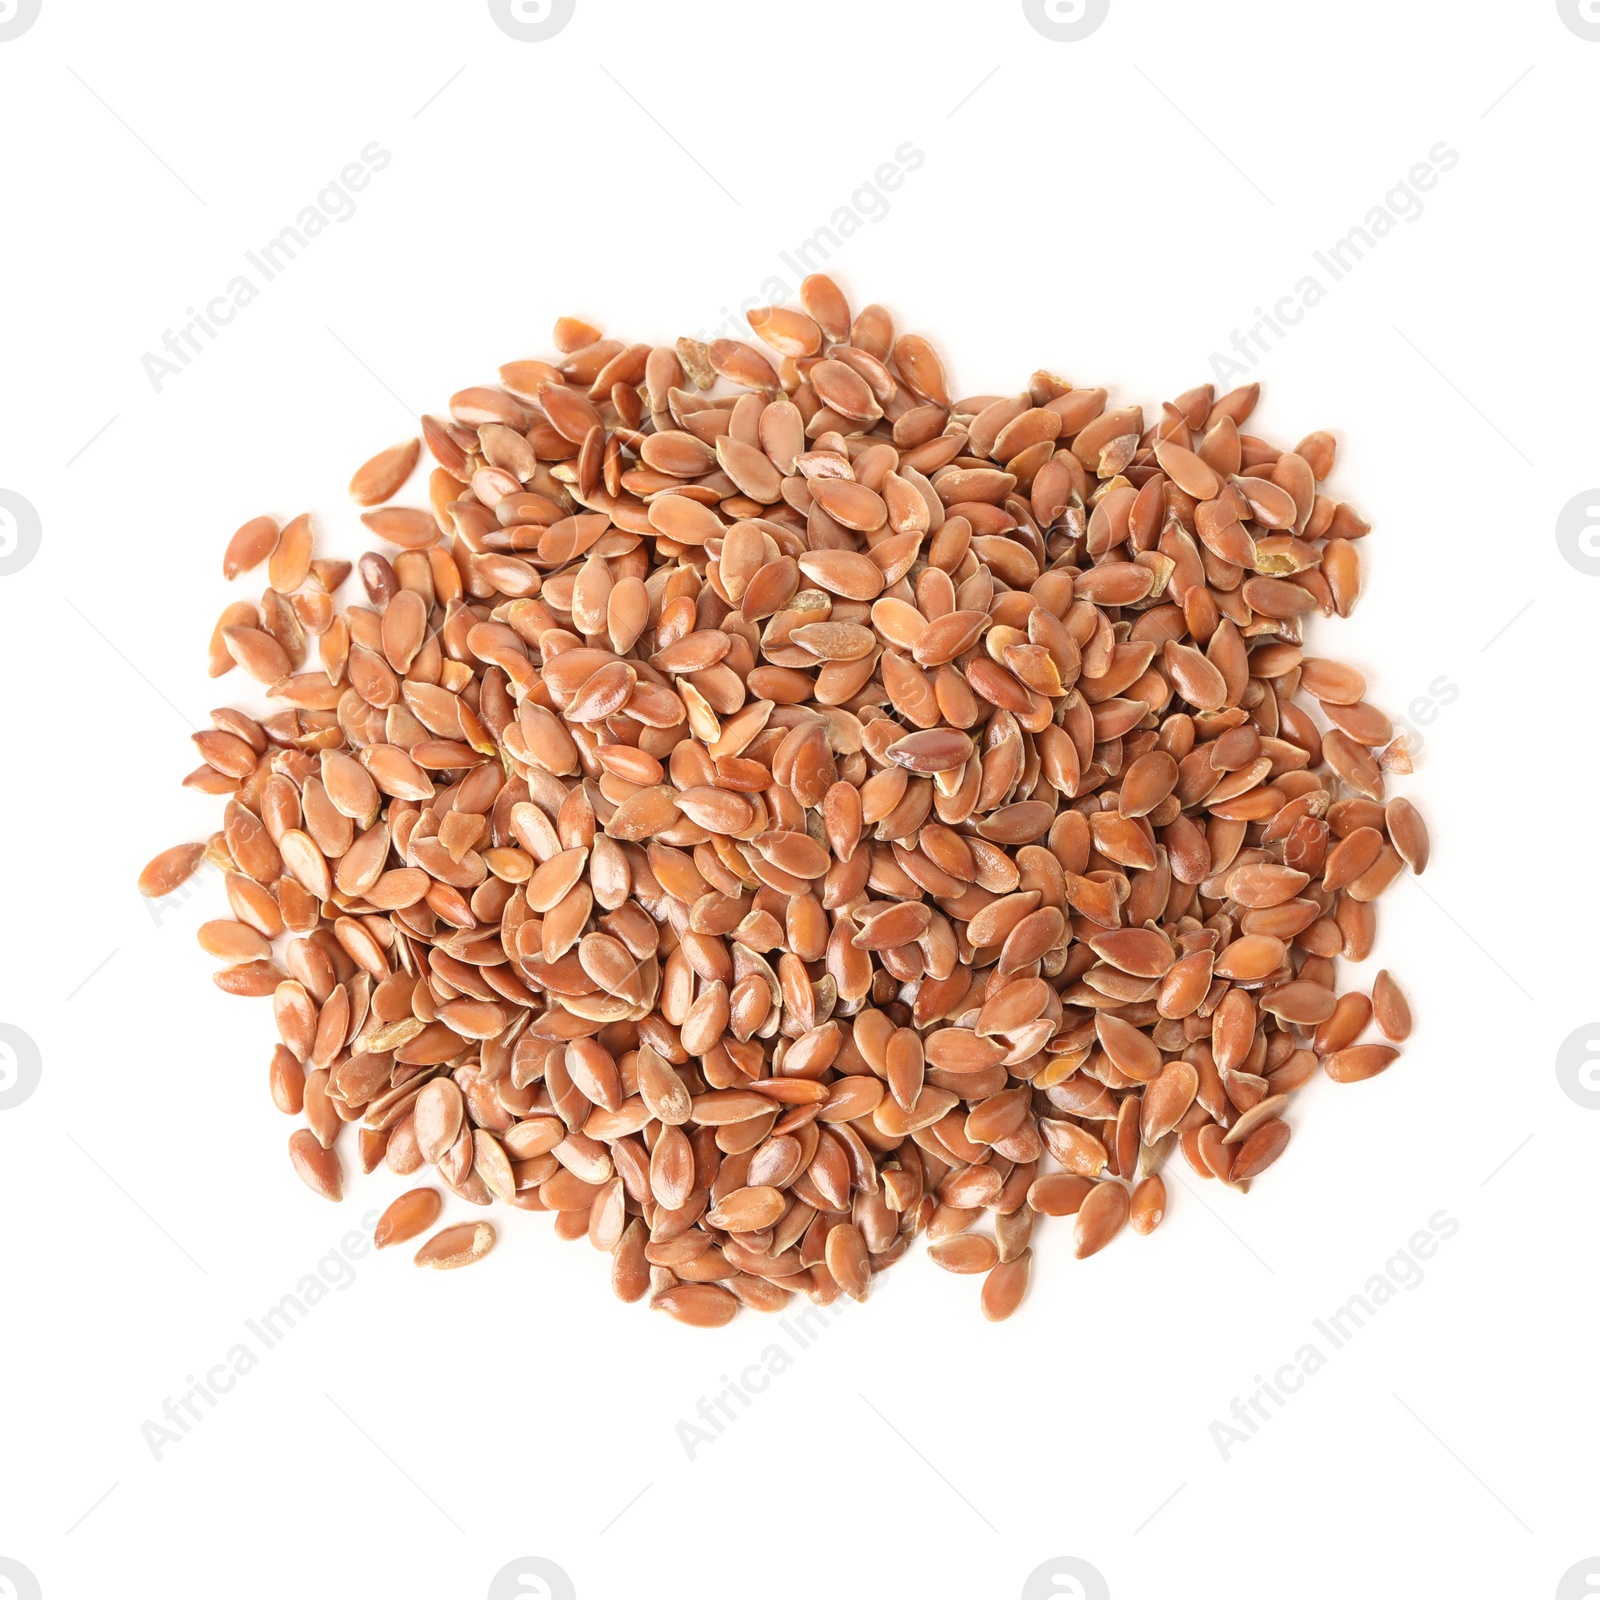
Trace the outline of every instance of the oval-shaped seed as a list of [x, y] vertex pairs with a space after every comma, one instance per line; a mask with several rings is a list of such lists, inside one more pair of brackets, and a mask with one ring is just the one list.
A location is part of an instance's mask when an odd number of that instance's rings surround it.
[[149, 898], [158, 898], [172, 892], [183, 884], [195, 871], [206, 854], [205, 843], [184, 843], [163, 851], [146, 864], [138, 878], [139, 893]]
[[1155, 1079], [1146, 1085], [1141, 1097], [1140, 1131], [1144, 1143], [1153, 1145], [1177, 1127], [1193, 1102], [1199, 1086], [1199, 1073], [1188, 1061], [1174, 1060], [1165, 1064]]
[[1420, 876], [1427, 865], [1429, 854], [1429, 837], [1425, 824], [1414, 806], [1402, 797], [1395, 797], [1388, 802], [1384, 810], [1384, 825], [1394, 846], [1408, 867]]
[[1312, 982], [1295, 981], [1278, 985], [1266, 992], [1260, 1000], [1260, 1009], [1297, 1027], [1307, 1028], [1316, 1026], [1333, 1015], [1338, 999], [1331, 989]]
[[324, 1147], [309, 1128], [302, 1128], [290, 1136], [289, 1153], [293, 1167], [306, 1185], [323, 1198], [337, 1202], [342, 1196], [342, 1169], [335, 1149]]
[[995, 1241], [986, 1235], [967, 1232], [935, 1241], [930, 1245], [928, 1253], [934, 1264], [949, 1272], [960, 1274], [987, 1273], [999, 1263], [999, 1252]]
[[465, 1104], [460, 1090], [451, 1078], [434, 1078], [424, 1086], [417, 1099], [413, 1113], [415, 1121], [417, 1143], [425, 1161], [438, 1162], [455, 1141], [461, 1129], [465, 1112]]
[[1365, 1081], [1384, 1071], [1399, 1057], [1400, 1051], [1392, 1046], [1372, 1044], [1351, 1046], [1332, 1053], [1324, 1059], [1323, 1066], [1328, 1076], [1335, 1082], [1346, 1083]]
[[232, 536], [225, 550], [223, 560], [223, 575], [230, 581], [242, 573], [253, 569], [271, 555], [278, 541], [279, 529], [275, 518], [260, 516], [247, 521]]
[[1373, 984], [1371, 1000], [1373, 1018], [1385, 1036], [1396, 1043], [1404, 1042], [1409, 1036], [1412, 1028], [1412, 1017], [1408, 1001], [1388, 970], [1384, 969], [1377, 974]]
[[1118, 1071], [1137, 1082], [1148, 1082], [1156, 1078], [1162, 1067], [1162, 1051], [1147, 1034], [1124, 1020], [1103, 1011], [1095, 1015], [1095, 1031], [1101, 1047]]
[[1260, 1124], [1238, 1147], [1233, 1159], [1229, 1175], [1231, 1182], [1240, 1183], [1256, 1176], [1278, 1159], [1289, 1142], [1290, 1132], [1288, 1125], [1280, 1119], [1270, 1119]]
[[1002, 1321], [1014, 1314], [1026, 1294], [1033, 1257], [1032, 1248], [1026, 1248], [1016, 1259], [996, 1265], [986, 1277], [981, 1297], [981, 1308], [987, 1320]]
[[769, 1227], [779, 1219], [788, 1205], [784, 1196], [776, 1187], [756, 1186], [736, 1190], [723, 1197], [706, 1216], [711, 1225], [733, 1232], [752, 1232]]
[[1281, 939], [1263, 935], [1246, 935], [1235, 940], [1214, 959], [1214, 970], [1217, 976], [1240, 982], [1255, 982], [1276, 972], [1283, 966], [1288, 948]]
[[415, 467], [420, 454], [421, 440], [412, 438], [381, 451], [362, 464], [350, 480], [349, 495], [359, 506], [370, 507], [391, 499], [407, 481]]
[[414, 1265], [442, 1270], [450, 1270], [470, 1265], [480, 1260], [492, 1249], [497, 1237], [495, 1227], [486, 1221], [460, 1224], [445, 1228], [424, 1243], [414, 1255]]
[[1066, 1173], [1050, 1173], [1037, 1178], [1029, 1188], [1027, 1202], [1033, 1210], [1043, 1215], [1056, 1216], [1075, 1215], [1085, 1199], [1095, 1186], [1092, 1179], [1082, 1175]]
[[1139, 1235], [1149, 1235], [1164, 1218], [1167, 1200], [1165, 1184], [1159, 1174], [1152, 1174], [1138, 1183], [1133, 1191], [1130, 1202], [1130, 1224]]
[[740, 1304], [732, 1294], [712, 1283], [680, 1283], [655, 1295], [651, 1302], [652, 1308], [663, 1311], [685, 1325], [700, 1328], [724, 1327], [737, 1313]]
[[1166, 936], [1151, 928], [1124, 928], [1113, 932], [1094, 935], [1088, 941], [1091, 948], [1100, 958], [1121, 971], [1139, 977], [1160, 978], [1173, 968], [1175, 961], [1173, 948]]
[[303, 514], [284, 526], [268, 560], [268, 580], [271, 588], [281, 594], [291, 594], [303, 584], [309, 574], [313, 550], [313, 532], [309, 515]]
[[374, 1230], [374, 1244], [379, 1249], [408, 1241], [425, 1231], [437, 1221], [443, 1202], [439, 1191], [425, 1187], [408, 1191], [395, 1199], [383, 1212]]
[[1128, 1190], [1119, 1182], [1108, 1180], [1097, 1183], [1083, 1201], [1076, 1214], [1074, 1252], [1077, 1258], [1084, 1259], [1106, 1247], [1122, 1229], [1130, 1215], [1130, 1198]]
[[866, 1244], [859, 1230], [850, 1223], [839, 1223], [828, 1231], [825, 1248], [825, 1258], [828, 1271], [841, 1288], [858, 1302], [866, 1300], [871, 1276], [871, 1263]]

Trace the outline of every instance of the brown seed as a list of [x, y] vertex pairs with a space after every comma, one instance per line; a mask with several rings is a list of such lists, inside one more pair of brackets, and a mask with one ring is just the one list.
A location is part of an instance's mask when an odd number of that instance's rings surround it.
[[338, 1156], [332, 1148], [325, 1148], [309, 1129], [298, 1129], [289, 1139], [289, 1154], [295, 1170], [308, 1187], [325, 1199], [337, 1201], [342, 1197], [342, 1172]]
[[206, 846], [202, 843], [177, 845], [161, 852], [148, 863], [140, 873], [138, 881], [139, 893], [150, 898], [158, 898], [172, 892], [179, 887], [193, 874], [206, 854]]
[[287, 677], [292, 669], [290, 658], [279, 641], [264, 631], [249, 626], [230, 626], [222, 630], [223, 643], [234, 661], [259, 682], [270, 685], [276, 684]]
[[1237, 1183], [1255, 1177], [1278, 1159], [1289, 1141], [1290, 1131], [1287, 1124], [1280, 1119], [1270, 1119], [1263, 1122], [1240, 1143], [1234, 1156], [1230, 1173], [1230, 1181]]
[[1372, 1016], [1382, 1031], [1392, 1042], [1401, 1043], [1409, 1037], [1413, 1025], [1409, 1004], [1390, 973], [1385, 968], [1376, 975], [1372, 991]]
[[725, 1290], [712, 1283], [680, 1283], [655, 1295], [651, 1302], [653, 1308], [664, 1311], [675, 1319], [691, 1327], [710, 1328], [720, 1327], [732, 1320], [739, 1308], [739, 1301]]
[[998, 1264], [999, 1254], [995, 1242], [987, 1236], [973, 1233], [965, 1233], [938, 1240], [929, 1246], [929, 1255], [934, 1263], [949, 1272], [960, 1274], [986, 1273]]
[[1011, 1262], [1003, 1262], [992, 1269], [986, 1277], [981, 1297], [981, 1304], [984, 1316], [991, 1321], [1001, 1321], [1010, 1317], [1018, 1308], [1026, 1292], [1034, 1253], [1029, 1247]]
[[1152, 1232], [1164, 1218], [1167, 1197], [1164, 1183], [1159, 1175], [1153, 1174], [1137, 1184], [1133, 1191], [1130, 1202], [1130, 1224], [1138, 1234], [1147, 1235]]
[[301, 515], [285, 525], [268, 560], [268, 579], [272, 589], [281, 594], [291, 594], [302, 585], [309, 574], [312, 555], [313, 532], [309, 515]]
[[442, 1198], [436, 1189], [420, 1188], [408, 1191], [398, 1197], [387, 1207], [375, 1227], [374, 1244], [379, 1249], [407, 1241], [428, 1229], [437, 1219], [442, 1208]]
[[1374, 1044], [1346, 1047], [1327, 1056], [1323, 1063], [1327, 1075], [1336, 1082], [1347, 1083], [1364, 1081], [1382, 1072], [1398, 1058], [1400, 1052], [1391, 1046]]
[[1074, 1215], [1095, 1186], [1091, 1178], [1067, 1173], [1051, 1173], [1040, 1177], [1033, 1182], [1028, 1193], [1028, 1205], [1039, 1214], [1053, 1216]]
[[415, 1265], [444, 1270], [468, 1266], [483, 1258], [495, 1244], [496, 1230], [488, 1221], [453, 1225], [442, 1230], [424, 1243], [413, 1257]]
[[1384, 824], [1395, 849], [1414, 873], [1421, 875], [1427, 864], [1429, 853], [1429, 839], [1425, 824], [1414, 806], [1402, 797], [1395, 797], [1389, 801], [1384, 811]]
[[1113, 1179], [1096, 1184], [1076, 1212], [1074, 1253], [1080, 1260], [1096, 1253], [1110, 1243], [1128, 1220], [1130, 1212], [1129, 1191]]
[[843, 1290], [857, 1301], [864, 1301], [867, 1296], [871, 1274], [870, 1259], [865, 1242], [859, 1230], [849, 1223], [840, 1223], [829, 1230], [825, 1248], [825, 1257], [828, 1271]]
[[230, 581], [244, 572], [251, 570], [271, 555], [278, 541], [279, 529], [275, 519], [262, 515], [246, 522], [233, 534], [224, 553], [223, 564], [223, 576]]
[[440, 1161], [455, 1141], [461, 1129], [465, 1108], [463, 1097], [455, 1083], [447, 1078], [435, 1078], [425, 1085], [417, 1099], [414, 1110], [417, 1142], [424, 1159], [431, 1162]]
[[747, 1187], [725, 1196], [708, 1214], [707, 1220], [714, 1226], [733, 1232], [753, 1232], [772, 1226], [784, 1212], [787, 1202], [779, 1190], [769, 1187]]
[[1161, 1051], [1149, 1036], [1131, 1024], [1106, 1012], [1099, 1012], [1095, 1019], [1095, 1030], [1101, 1046], [1117, 1070], [1138, 1082], [1149, 1082], [1157, 1076], [1162, 1066]]
[[416, 465], [420, 451], [420, 439], [412, 438], [378, 453], [357, 469], [349, 484], [349, 496], [360, 506], [375, 506], [392, 498], [409, 478]]
[[1177, 1127], [1193, 1102], [1199, 1087], [1199, 1076], [1195, 1067], [1186, 1061], [1176, 1060], [1166, 1063], [1156, 1078], [1146, 1086], [1141, 1099], [1141, 1136], [1145, 1143], [1152, 1145]]

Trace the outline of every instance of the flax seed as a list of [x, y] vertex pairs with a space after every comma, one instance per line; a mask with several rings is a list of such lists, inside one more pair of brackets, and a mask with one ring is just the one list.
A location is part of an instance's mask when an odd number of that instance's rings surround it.
[[[1370, 1019], [1396, 1044], [1410, 1035], [1410, 1007], [1389, 974], [1341, 995], [1335, 961], [1371, 950], [1377, 897], [1430, 850], [1421, 816], [1386, 787], [1412, 760], [1358, 671], [1306, 649], [1314, 613], [1347, 615], [1359, 596], [1361, 517], [1320, 489], [1337, 460], [1333, 435], [1313, 432], [1290, 452], [1242, 431], [1260, 391], [1193, 389], [1155, 414], [1037, 372], [1018, 393], [955, 399], [935, 345], [815, 274], [801, 287], [802, 307], [753, 310], [751, 338], [629, 345], [574, 317], [556, 323], [553, 359], [514, 360], [358, 468], [348, 489], [385, 551], [359, 559], [365, 605], [337, 604], [348, 563], [317, 559], [313, 518], [253, 517], [227, 543], [225, 577], [266, 566], [266, 593], [228, 606], [210, 637], [210, 674], [238, 667], [265, 690], [258, 713], [215, 712], [186, 785], [226, 797], [221, 833], [159, 854], [139, 876], [143, 894], [171, 894], [208, 858], [223, 870], [228, 906], [197, 933], [225, 993], [273, 998], [272, 1103], [298, 1118], [291, 1163], [315, 1193], [340, 1196], [342, 1126], [355, 1121], [362, 1173], [436, 1168], [443, 1186], [407, 1190], [377, 1224], [380, 1247], [432, 1229], [447, 1201], [551, 1211], [557, 1233], [606, 1253], [614, 1292], [706, 1329], [804, 1295], [860, 1298], [921, 1232], [942, 1269], [982, 1277], [981, 1310], [996, 1321], [1019, 1309], [1037, 1250], [1066, 1253], [1044, 1218], [1070, 1217], [1078, 1257], [1163, 1221], [1162, 1158], [1175, 1145], [1198, 1176], [1246, 1190], [1287, 1148], [1294, 1091], [1321, 1065], [1339, 1083], [1376, 1077], [1400, 1052], [1359, 1040]], [[453, 1268], [483, 1258], [496, 1230], [483, 1221], [449, 1224], [416, 1251], [419, 1264]], [[425, 443], [435, 465], [421, 506], [398, 505]]]

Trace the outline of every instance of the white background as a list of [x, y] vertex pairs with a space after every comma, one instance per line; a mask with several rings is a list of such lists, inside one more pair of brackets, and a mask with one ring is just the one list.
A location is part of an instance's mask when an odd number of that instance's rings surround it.
[[[1019, 5], [584, 1], [556, 39], [515, 42], [479, 0], [263, 7], [46, 0], [35, 26], [0, 46], [4, 282], [0, 287], [0, 484], [38, 509], [42, 548], [0, 583], [4, 723], [2, 1020], [38, 1046], [43, 1082], [0, 1120], [0, 1555], [27, 1568], [44, 1596], [480, 1596], [514, 1557], [544, 1557], [580, 1597], [1093, 1593], [1031, 1572], [1058, 1556], [1092, 1563], [1113, 1597], [1552, 1596], [1572, 1565], [1596, 1554], [1596, 1113], [1561, 1091], [1557, 1047], [1600, 1012], [1593, 985], [1594, 627], [1600, 582], [1561, 558], [1558, 512], [1599, 480], [1593, 118], [1600, 55], [1543, 0], [1430, 4], [1119, 0], [1090, 39], [1050, 42]], [[177, 787], [208, 709], [249, 692], [202, 675], [226, 536], [249, 515], [317, 512], [325, 554], [360, 549], [344, 482], [356, 464], [507, 359], [546, 355], [553, 318], [578, 312], [628, 340], [709, 329], [773, 275], [798, 283], [780, 257], [848, 207], [861, 222], [828, 263], [857, 305], [876, 298], [940, 346], [959, 393], [1016, 390], [1038, 365], [1149, 406], [1211, 376], [1211, 359], [1357, 225], [1442, 141], [1460, 160], [1252, 371], [1267, 393], [1251, 427], [1287, 446], [1317, 426], [1339, 432], [1334, 490], [1370, 517], [1365, 595], [1352, 621], [1314, 624], [1314, 648], [1360, 664], [1378, 701], [1422, 736], [1410, 794], [1431, 822], [1435, 864], [1385, 897], [1378, 957], [1407, 987], [1420, 1023], [1403, 1060], [1378, 1081], [1300, 1091], [1287, 1158], [1241, 1197], [1173, 1166], [1166, 1223], [1079, 1264], [1065, 1222], [1040, 1227], [1030, 1299], [1000, 1327], [977, 1314], [977, 1287], [912, 1255], [803, 1351], [757, 1314], [705, 1335], [611, 1298], [604, 1259], [553, 1237], [549, 1218], [496, 1209], [502, 1242], [484, 1264], [452, 1276], [371, 1255], [158, 1461], [140, 1428], [404, 1185], [381, 1170], [333, 1209], [293, 1177], [266, 1087], [270, 1008], [221, 996], [193, 932], [225, 904], [214, 879], [155, 921], [133, 879], [156, 849], [212, 831], [222, 807]], [[374, 140], [393, 158], [334, 223], [160, 393], [140, 363]], [[1456, 1232], [1341, 1350], [1314, 1330], [1444, 1212]], [[690, 1461], [675, 1426], [776, 1342], [793, 1364]], [[1327, 1363], [1225, 1460], [1211, 1425], [1312, 1341]], [[893, 193], [861, 188], [907, 142], [925, 158]]]

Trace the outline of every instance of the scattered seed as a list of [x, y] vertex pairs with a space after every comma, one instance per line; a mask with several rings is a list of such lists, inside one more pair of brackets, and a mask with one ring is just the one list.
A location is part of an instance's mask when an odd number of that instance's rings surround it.
[[158, 898], [172, 892], [186, 881], [198, 867], [206, 852], [206, 846], [201, 843], [174, 846], [162, 852], [150, 861], [140, 873], [138, 881], [139, 892], [146, 897]]
[[393, 1244], [403, 1243], [425, 1231], [438, 1219], [444, 1201], [437, 1190], [425, 1187], [408, 1191], [395, 1199], [380, 1217], [374, 1232], [374, 1245], [381, 1249]]
[[1397, 1044], [1409, 1038], [1412, 1027], [1412, 1017], [1408, 1001], [1386, 968], [1377, 974], [1372, 987], [1372, 1016], [1385, 1036]]

